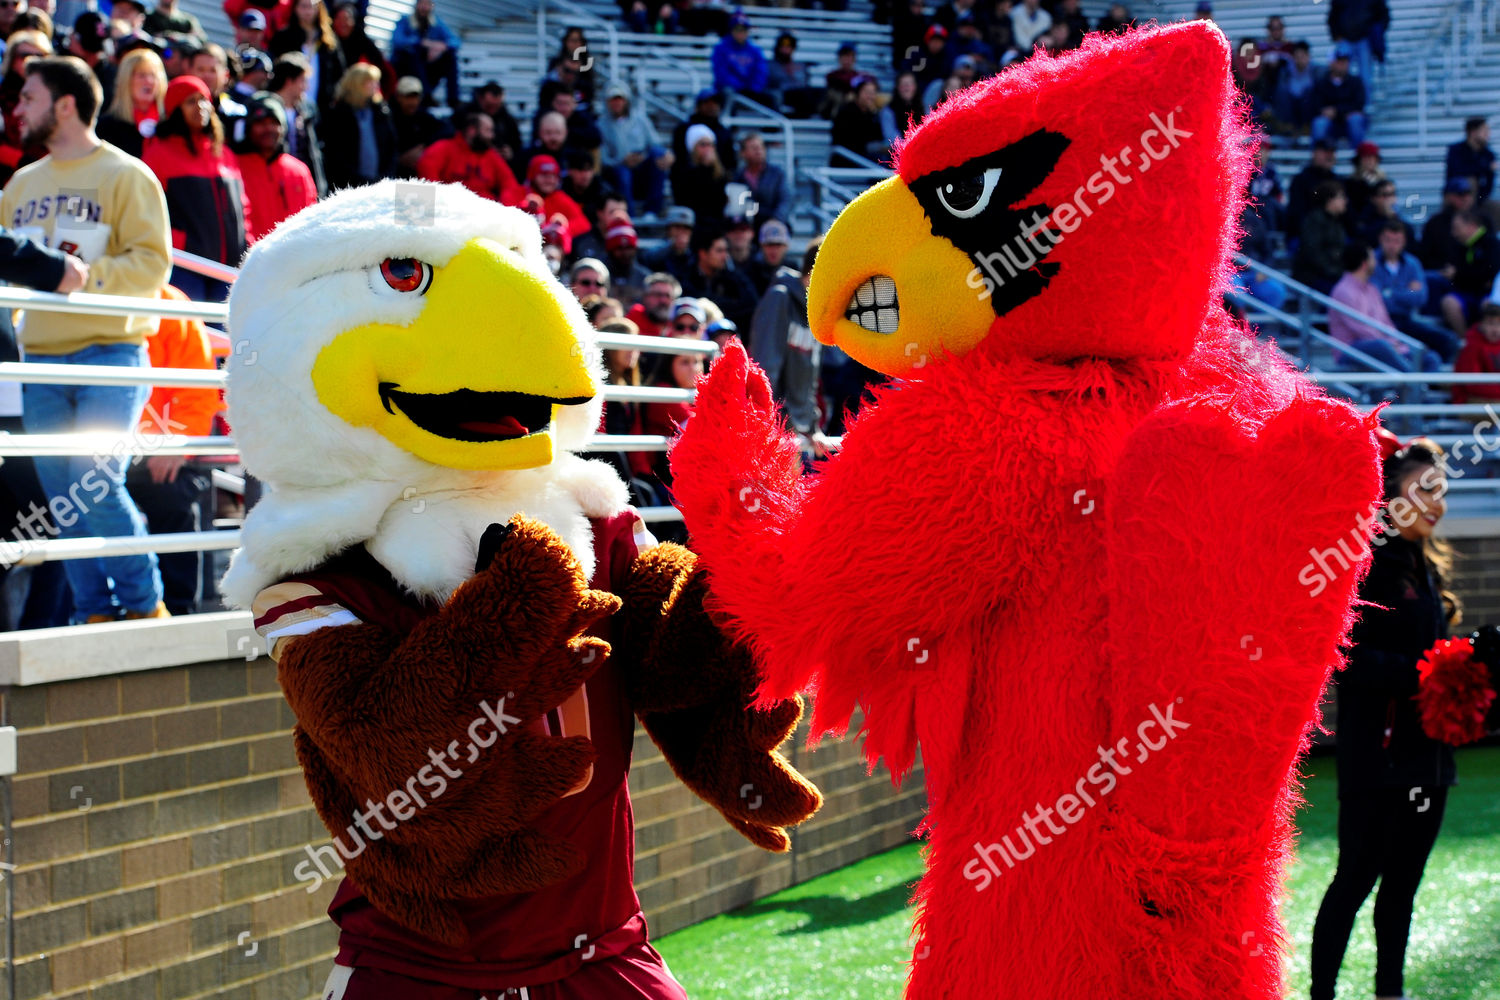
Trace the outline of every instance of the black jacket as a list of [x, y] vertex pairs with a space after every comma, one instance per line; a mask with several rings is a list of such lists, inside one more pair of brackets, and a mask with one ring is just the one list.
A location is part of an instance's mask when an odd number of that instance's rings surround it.
[[[323, 117], [321, 125], [323, 164], [330, 190], [361, 185], [366, 182], [358, 177], [359, 135], [354, 109], [346, 103], [336, 102]], [[378, 157], [378, 178], [396, 177], [396, 133], [389, 106], [381, 100], [371, 104]]]
[[44, 291], [54, 291], [64, 275], [65, 253], [51, 249], [32, 239], [0, 228], [0, 281]]
[[1429, 738], [1422, 730], [1416, 702], [1419, 677], [1416, 665], [1422, 654], [1450, 632], [1436, 580], [1422, 555], [1421, 545], [1393, 536], [1375, 547], [1372, 569], [1359, 588], [1359, 599], [1380, 607], [1362, 606], [1353, 633], [1347, 668], [1335, 675], [1337, 696], [1337, 760], [1341, 797], [1352, 789], [1451, 786], [1457, 782], [1452, 748]]
[[[329, 108], [333, 103], [335, 91], [344, 73], [349, 67], [343, 50], [336, 44], [330, 48], [318, 46], [315, 55], [318, 64], [317, 79], [317, 93], [307, 95], [313, 99], [320, 111]], [[296, 24], [291, 25], [272, 36], [269, 45], [269, 54], [273, 59], [291, 52], [302, 53], [305, 32]], [[376, 62], [377, 69], [383, 64]]]

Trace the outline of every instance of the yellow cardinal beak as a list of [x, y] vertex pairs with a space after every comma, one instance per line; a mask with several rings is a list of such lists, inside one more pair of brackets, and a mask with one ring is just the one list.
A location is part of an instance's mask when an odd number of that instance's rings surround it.
[[514, 253], [489, 239], [474, 239], [446, 264], [434, 269], [421, 314], [409, 326], [375, 323], [346, 330], [319, 352], [311, 377], [322, 405], [353, 426], [370, 427], [397, 446], [433, 464], [461, 469], [516, 469], [543, 466], [553, 461], [552, 425], [560, 406], [583, 403], [601, 391], [560, 297], [566, 291], [521, 266]]
[[911, 375], [946, 353], [966, 353], [986, 336], [996, 316], [975, 277], [972, 259], [945, 238], [934, 236], [921, 205], [899, 177], [891, 177], [866, 191], [846, 207], [830, 229], [819, 249], [809, 288], [809, 317], [814, 335], [825, 344], [836, 345], [864, 365], [891, 376]]

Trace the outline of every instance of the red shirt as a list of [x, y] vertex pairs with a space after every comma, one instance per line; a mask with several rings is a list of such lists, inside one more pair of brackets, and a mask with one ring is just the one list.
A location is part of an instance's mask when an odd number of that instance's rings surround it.
[[641, 335], [652, 336], [662, 336], [667, 328], [667, 323], [658, 323], [649, 317], [643, 304], [638, 302], [630, 307], [625, 317], [635, 323]]
[[516, 204], [523, 192], [514, 175], [502, 156], [493, 148], [477, 154], [458, 135], [431, 143], [418, 160], [417, 176], [430, 181], [459, 183], [481, 196], [510, 205]]
[[237, 158], [247, 200], [251, 207], [251, 214], [247, 222], [247, 237], [252, 244], [268, 234], [278, 223], [317, 201], [316, 185], [308, 167], [295, 157], [285, 153], [279, 154], [269, 162], [261, 154], [253, 153], [238, 153]]
[[[580, 941], [598, 943], [600, 953], [608, 954], [645, 940], [645, 925], [633, 886], [633, 819], [626, 781], [634, 736], [634, 717], [615, 661], [608, 659], [577, 693], [533, 724], [552, 735], [588, 735], [597, 753], [587, 785], [554, 804], [533, 823], [538, 832], [570, 841], [586, 857], [585, 868], [567, 881], [532, 892], [457, 902], [471, 935], [468, 947], [451, 948], [417, 934], [373, 908], [351, 876], [345, 875], [327, 912], [340, 927], [337, 964], [379, 969], [418, 979], [481, 991], [556, 981], [577, 972], [584, 960]], [[291, 579], [314, 587], [362, 620], [375, 622], [406, 633], [436, 609], [405, 594], [376, 564], [369, 574], [357, 569], [374, 561], [362, 550], [352, 559], [341, 556], [323, 568]], [[592, 520], [596, 564], [590, 587], [618, 591], [637, 552], [635, 512], [628, 510], [607, 520]], [[281, 606], [257, 616], [257, 628], [263, 628], [287, 610]], [[610, 640], [608, 619], [591, 633]]]
[[[1500, 342], [1489, 342], [1476, 325], [1468, 329], [1466, 341], [1455, 360], [1454, 369], [1456, 373], [1477, 373], [1500, 374]], [[1452, 390], [1452, 401], [1456, 403], [1500, 401], [1500, 385], [1455, 385]]]

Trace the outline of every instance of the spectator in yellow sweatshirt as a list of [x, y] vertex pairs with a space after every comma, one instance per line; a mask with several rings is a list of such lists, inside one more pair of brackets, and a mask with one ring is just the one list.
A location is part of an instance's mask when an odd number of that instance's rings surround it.
[[[154, 298], [168, 277], [170, 240], [165, 200], [159, 184], [143, 163], [98, 139], [93, 128], [103, 95], [91, 70], [74, 56], [31, 59], [17, 109], [25, 139], [45, 145], [49, 155], [17, 172], [0, 196], [0, 224], [81, 259], [87, 266], [86, 292]], [[62, 537], [146, 535], [144, 519], [124, 488], [124, 451], [116, 455], [37, 458], [35, 468]], [[23, 314], [18, 333], [26, 361], [144, 368], [148, 363], [144, 339], [156, 325], [148, 315], [98, 316], [32, 310]], [[74, 621], [97, 622], [167, 615], [156, 557], [149, 554], [65, 561], [75, 606]], [[24, 385], [23, 420], [27, 433], [110, 432], [123, 438], [135, 432], [150, 387]]]

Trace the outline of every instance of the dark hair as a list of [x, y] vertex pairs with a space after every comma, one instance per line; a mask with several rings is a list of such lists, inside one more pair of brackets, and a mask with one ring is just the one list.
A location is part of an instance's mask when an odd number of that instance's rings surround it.
[[1486, 301], [1482, 306], [1480, 312], [1480, 319], [1486, 319], [1500, 317], [1500, 302], [1492, 301]]
[[1390, 193], [1394, 195], [1396, 188], [1395, 182], [1389, 179], [1383, 179], [1374, 186], [1373, 196], [1380, 196], [1382, 191], [1389, 189]]
[[[1382, 463], [1384, 509], [1388, 515], [1390, 502], [1404, 494], [1403, 485], [1413, 472], [1425, 473], [1426, 469], [1442, 469], [1444, 450], [1431, 438], [1419, 437], [1408, 442]], [[1462, 616], [1462, 603], [1448, 588], [1448, 579], [1452, 571], [1454, 553], [1450, 544], [1434, 536], [1430, 536], [1423, 540], [1422, 553], [1435, 578], [1447, 621], [1450, 625], [1459, 622]]]
[[1310, 52], [1310, 46], [1308, 42], [1300, 40], [1293, 43], [1292, 48], [1293, 52], [1301, 51]]
[[275, 60], [270, 78], [267, 83], [267, 90], [274, 92], [280, 90], [290, 83], [310, 73], [311, 69], [310, 64], [305, 56], [299, 52], [284, 54]]
[[[173, 136], [179, 136], [191, 155], [196, 156], [199, 151], [192, 139], [192, 133], [187, 123], [184, 107], [180, 105], [169, 115], [158, 123], [155, 134], [156, 138], [163, 139]], [[211, 111], [208, 124], [204, 131], [210, 137], [213, 154], [216, 158], [223, 154], [224, 134], [222, 122], [211, 100], [209, 101]]]
[[1312, 201], [1315, 208], [1326, 208], [1327, 204], [1335, 198], [1344, 193], [1344, 188], [1340, 181], [1330, 179], [1319, 183], [1315, 188], [1312, 194]]
[[1346, 244], [1341, 253], [1341, 267], [1344, 272], [1351, 273], [1358, 270], [1367, 263], [1371, 251], [1369, 247], [1361, 241], [1353, 241]]
[[478, 124], [481, 117], [488, 118], [487, 114], [481, 111], [471, 110], [455, 116], [454, 124], [456, 132], [461, 133]]
[[822, 242], [822, 237], [819, 236], [808, 243], [803, 255], [801, 270], [804, 275], [809, 274], [813, 269], [818, 252]]
[[1483, 126], [1487, 123], [1487, 118], [1483, 116], [1476, 116], [1466, 119], [1465, 124], [1465, 132], [1466, 136], [1472, 133]]
[[26, 77], [40, 77], [54, 101], [69, 95], [74, 98], [78, 117], [92, 127], [103, 100], [102, 88], [92, 69], [80, 59], [71, 55], [33, 57], [26, 65]]
[[717, 240], [724, 238], [724, 234], [716, 228], [708, 227], [700, 227], [694, 230], [690, 242], [690, 249], [693, 254], [709, 250]]
[[1406, 236], [1406, 228], [1404, 223], [1398, 219], [1389, 219], [1381, 226], [1380, 233], [1393, 232]]

